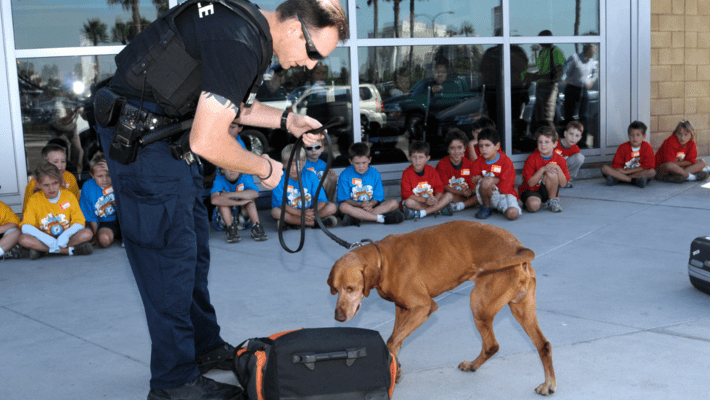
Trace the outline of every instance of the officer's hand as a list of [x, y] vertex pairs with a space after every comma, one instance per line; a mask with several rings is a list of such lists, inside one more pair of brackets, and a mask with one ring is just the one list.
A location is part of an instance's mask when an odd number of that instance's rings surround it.
[[263, 153], [262, 157], [268, 160], [271, 165], [272, 170], [271, 174], [272, 175], [265, 179], [261, 179], [261, 183], [268, 189], [272, 189], [276, 187], [279, 183], [284, 172], [282, 163], [279, 162], [272, 159], [267, 155]]
[[287, 122], [287, 128], [294, 136], [299, 137], [303, 136], [303, 140], [304, 146], [312, 146], [319, 143], [318, 142], [325, 137], [323, 134], [304, 134], [306, 131], [318, 128], [323, 125], [320, 122], [308, 116], [290, 113]]

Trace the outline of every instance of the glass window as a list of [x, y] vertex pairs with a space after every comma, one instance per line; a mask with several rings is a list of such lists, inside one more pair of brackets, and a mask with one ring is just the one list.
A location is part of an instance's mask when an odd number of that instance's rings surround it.
[[30, 172], [42, 162], [41, 149], [50, 142], [62, 145], [68, 149], [67, 170], [75, 174], [80, 182], [90, 178], [88, 171], [88, 162], [99, 148], [95, 134], [90, 132], [88, 117], [84, 112], [86, 103], [91, 101], [90, 88], [96, 79], [96, 72], [101, 71], [101, 79], [111, 75], [116, 71], [112, 56], [84, 56], [80, 57], [67, 57], [18, 59], [18, 78], [27, 168]]
[[357, 0], [357, 34], [359, 38], [403, 38], [442, 37], [495, 36], [501, 36], [502, 18], [502, 2], [498, 0], [480, 0], [473, 2], [457, 2], [417, 1], [403, 2], [399, 0], [388, 1], [378, 0]]
[[529, 61], [529, 67], [524, 73], [523, 81], [528, 87], [528, 102], [523, 108], [521, 122], [513, 122], [513, 153], [528, 153], [533, 151], [536, 146], [533, 136], [536, 128], [544, 124], [553, 124], [560, 135], [564, 135], [565, 128], [569, 122], [575, 120], [581, 122], [584, 128], [582, 138], [578, 144], [580, 148], [596, 148], [600, 146], [599, 133], [599, 62], [597, 52], [598, 44], [528, 44], [519, 46], [526, 54]]
[[537, 36], [542, 30], [550, 30], [554, 36], [580, 36], [599, 35], [600, 18], [599, 13], [599, 0], [584, 1], [580, 0], [570, 1], [542, 0], [530, 0], [526, 1], [510, 1], [509, 11], [510, 15], [510, 36]]
[[376, 86], [381, 97], [386, 120], [384, 125], [372, 124], [364, 131], [363, 140], [371, 142], [374, 150], [381, 150], [382, 159], [373, 159], [373, 163], [384, 163], [405, 162], [409, 144], [413, 140], [425, 140], [430, 144], [432, 159], [442, 158], [448, 152], [443, 139], [450, 128], [457, 127], [470, 135], [470, 124], [486, 111], [482, 93], [481, 58], [488, 46], [476, 45], [461, 45], [457, 46], [427, 46], [365, 47], [359, 49], [360, 71], [360, 83]]
[[12, 8], [15, 44], [16, 49], [54, 48], [59, 47], [77, 47], [126, 44], [163, 11], [168, 9], [168, 0], [142, 0], [138, 1], [114, 0], [87, 2], [83, 0], [60, 0], [51, 3], [43, 0], [12, 0]]

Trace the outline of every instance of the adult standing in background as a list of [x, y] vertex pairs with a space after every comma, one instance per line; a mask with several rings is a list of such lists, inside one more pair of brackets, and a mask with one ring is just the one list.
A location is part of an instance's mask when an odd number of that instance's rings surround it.
[[[558, 81], [562, 77], [565, 60], [564, 55], [560, 49], [550, 43], [542, 43], [540, 52], [536, 62], [537, 73], [531, 73], [531, 80], [537, 82], [535, 92], [536, 98], [533, 111], [533, 119], [531, 132], [535, 132], [539, 126], [544, 125], [554, 126], [555, 119], [556, 105], [558, 94]], [[548, 30], [542, 30], [538, 36], [552, 36], [552, 32]]]
[[580, 143], [581, 147], [588, 147], [587, 138], [589, 130], [587, 126], [589, 98], [588, 90], [592, 88], [599, 75], [598, 70], [597, 63], [594, 57], [597, 52], [596, 45], [591, 43], [587, 43], [583, 45], [582, 53], [576, 53], [569, 57], [564, 66], [565, 82], [566, 82], [564, 106], [564, 117], [566, 122], [572, 121], [576, 115], [578, 120], [585, 127]]
[[[303, 134], [322, 125], [314, 119], [263, 105], [253, 100], [272, 56], [276, 55], [282, 67], [304, 66], [311, 69], [348, 36], [347, 18], [339, 0], [287, 0], [274, 11], [262, 10], [245, 0], [188, 0], [161, 15], [116, 56], [117, 68], [109, 88], [101, 89], [94, 98], [100, 140], [109, 163], [126, 250], [144, 306], [152, 342], [150, 391], [147, 399], [237, 399], [242, 389], [206, 378], [202, 374], [213, 368], [230, 369], [233, 348], [222, 339], [207, 285], [209, 266], [209, 223], [206, 208], [202, 201], [202, 176], [197, 162], [190, 163], [186, 153], [163, 140], [139, 147], [138, 138], [152, 129], [194, 117], [189, 135], [190, 151], [225, 169], [258, 176], [266, 188], [276, 187], [282, 175], [282, 165], [268, 157], [260, 157], [246, 151], [227, 133], [230, 123], [273, 128], [280, 127], [304, 138], [305, 145], [313, 145], [322, 135]], [[114, 100], [116, 95], [126, 98], [126, 105]], [[113, 114], [119, 114], [121, 119], [114, 121]]]

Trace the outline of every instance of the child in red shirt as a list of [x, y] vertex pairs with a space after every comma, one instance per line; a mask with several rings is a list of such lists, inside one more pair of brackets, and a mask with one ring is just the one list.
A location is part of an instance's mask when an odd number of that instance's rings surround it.
[[483, 129], [487, 128], [496, 129], [495, 122], [490, 118], [486, 116], [481, 116], [480, 118], [476, 119], [473, 123], [471, 127], [471, 131], [473, 139], [466, 145], [465, 155], [464, 156], [468, 159], [473, 162], [481, 156], [480, 150], [477, 145], [478, 141], [478, 135]]
[[694, 129], [690, 121], [681, 121], [676, 127], [671, 136], [666, 139], [656, 154], [655, 159], [655, 163], [657, 178], [665, 182], [681, 183], [686, 180], [692, 181], [697, 180], [704, 180], [708, 178], [708, 173], [702, 170], [707, 166], [702, 159], [698, 160], [696, 143], [694, 141]]
[[403, 171], [401, 183], [402, 209], [406, 219], [422, 218], [430, 214], [435, 214], [439, 212], [443, 215], [450, 216], [454, 213], [450, 204], [453, 199], [453, 194], [444, 191], [444, 185], [435, 169], [426, 164], [431, 158], [429, 154], [430, 149], [428, 143], [420, 141], [412, 141], [409, 147], [409, 158], [413, 164]]
[[449, 156], [440, 160], [436, 167], [436, 170], [445, 186], [444, 187], [445, 192], [451, 193], [453, 197], [452, 204], [453, 211], [460, 211], [466, 208], [474, 206], [478, 203], [475, 193], [472, 189], [471, 182], [473, 164], [469, 159], [464, 156], [467, 138], [464, 132], [456, 128], [449, 130], [445, 138], [447, 145]]
[[631, 183], [643, 188], [645, 187], [649, 180], [655, 176], [653, 150], [650, 144], [644, 140], [646, 136], [647, 126], [643, 123], [639, 121], [633, 121], [627, 129], [629, 141], [620, 145], [616, 153], [611, 165], [603, 165], [601, 171], [606, 180], [607, 185], [611, 186], [621, 181]]
[[577, 144], [581, 139], [584, 128], [582, 124], [578, 121], [574, 120], [568, 123], [564, 132], [564, 137], [559, 140], [555, 150], [555, 152], [563, 157], [567, 163], [569, 173], [571, 178], [565, 188], [572, 188], [571, 179], [577, 177], [578, 172], [584, 162], [585, 157], [581, 152]]
[[478, 200], [482, 205], [481, 209], [475, 214], [476, 218], [483, 219], [488, 218], [491, 214], [493, 209], [500, 211], [510, 220], [516, 220], [522, 211], [518, 203], [517, 193], [515, 189], [515, 169], [513, 163], [507, 155], [500, 152], [500, 135], [493, 129], [487, 128], [478, 134], [478, 145], [482, 155], [474, 162], [472, 183], [476, 184], [476, 193]]
[[537, 212], [545, 201], [549, 210], [555, 212], [561, 212], [562, 208], [559, 203], [558, 195], [560, 187], [565, 187], [570, 178], [566, 162], [563, 157], [553, 151], [559, 138], [553, 126], [542, 126], [537, 129], [535, 136], [537, 143], [537, 149], [526, 159], [523, 170], [523, 182], [518, 189], [521, 200], [529, 212]]

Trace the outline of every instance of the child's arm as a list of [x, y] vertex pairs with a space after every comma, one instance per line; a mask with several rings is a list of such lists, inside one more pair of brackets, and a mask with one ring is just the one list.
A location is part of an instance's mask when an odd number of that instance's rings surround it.
[[22, 233], [32, 236], [36, 238], [46, 245], [50, 250], [51, 253], [54, 249], [54, 253], [59, 250], [59, 246], [56, 239], [52, 236], [40, 230], [34, 226], [29, 224], [24, 224], [22, 227]]
[[475, 162], [478, 157], [477, 156], [475, 149], [477, 145], [477, 138], [472, 139], [467, 145], [467, 147], [469, 151], [469, 159], [473, 162]]
[[0, 228], [0, 234], [2, 234], [6, 233], [9, 229], [14, 228], [18, 228], [18, 225], [14, 223], [6, 223], [8, 224], [1, 225]]
[[547, 170], [548, 170], [547, 165], [540, 168], [529, 178], [527, 182], [528, 186], [533, 187], [538, 184], [542, 178], [544, 174]]

